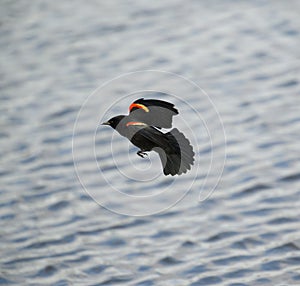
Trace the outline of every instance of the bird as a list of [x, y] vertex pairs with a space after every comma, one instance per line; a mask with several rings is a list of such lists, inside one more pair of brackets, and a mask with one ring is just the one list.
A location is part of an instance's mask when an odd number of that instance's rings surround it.
[[189, 141], [182, 132], [175, 128], [168, 132], [164, 133], [161, 129], [168, 129], [172, 128], [172, 118], [180, 113], [178, 111], [172, 103], [166, 101], [155, 99], [149, 99], [139, 98], [129, 105], [129, 115], [118, 115], [100, 124], [109, 126], [116, 130], [121, 135], [125, 137], [131, 141], [131, 143], [140, 149], [137, 153], [137, 155], [143, 158], [148, 156], [147, 152], [154, 151], [158, 154], [162, 163], [163, 172], [165, 176], [170, 175], [172, 176], [185, 174], [187, 171], [191, 170], [191, 167], [194, 163], [194, 153], [193, 148]]

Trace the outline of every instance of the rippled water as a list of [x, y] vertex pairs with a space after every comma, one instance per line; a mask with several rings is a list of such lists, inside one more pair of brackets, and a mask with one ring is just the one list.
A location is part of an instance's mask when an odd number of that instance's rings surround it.
[[[1, 186], [0, 209], [1, 258], [0, 284], [9, 285], [249, 285], [300, 285], [300, 169], [299, 150], [300, 128], [299, 35], [300, 31], [299, 2], [295, 1], [164, 1], [152, 3], [148, 1], [47, 1], [3, 1], [0, 5], [1, 86], [0, 101]], [[74, 122], [85, 99], [100, 85], [123, 73], [146, 69], [164, 70], [179, 74], [197, 83], [212, 98], [224, 125], [227, 140], [226, 151], [227, 159], [221, 181], [211, 197], [203, 202], [198, 201], [200, 191], [212, 149], [207, 142], [207, 134], [200, 132], [202, 123], [186, 115], [189, 111], [180, 100], [174, 102], [196, 135], [199, 169], [189, 194], [174, 207], [155, 215], [138, 217], [118, 215], [101, 207], [92, 200], [81, 186], [75, 172], [72, 154], [72, 138]], [[161, 176], [145, 184], [123, 177], [110, 161], [112, 130], [105, 129], [96, 132], [96, 155], [107, 178], [134, 195], [151, 194], [164, 188], [174, 181]], [[223, 136], [212, 108], [205, 104], [198, 90], [191, 88], [186, 94], [177, 82], [164, 81], [167, 86], [175, 88], [184, 100], [196, 108], [209, 125], [210, 135], [216, 140], [213, 149], [218, 164], [212, 170], [202, 191], [207, 193], [217, 180], [217, 170], [222, 163]], [[86, 144], [87, 132], [81, 129], [77, 136], [81, 163], [85, 166], [89, 191], [100, 194], [104, 201], [111, 199], [108, 184], [93, 171], [94, 159], [89, 157]], [[120, 137], [114, 135], [115, 156], [122, 168], [133, 174], [133, 167], [148, 168], [147, 162], [135, 157], [136, 150]], [[107, 115], [105, 107], [121, 98], [129, 87], [125, 84], [114, 86], [115, 91], [98, 97], [99, 117]], [[183, 194], [192, 177], [189, 173], [173, 183], [173, 194]], [[124, 100], [110, 112], [117, 114], [126, 110], [128, 102]], [[131, 207], [122, 201], [109, 202], [110, 208]], [[150, 86], [158, 84], [155, 75], [144, 78]], [[155, 200], [146, 203], [142, 209], [154, 207], [162, 201]], [[81, 122], [88, 127], [95, 118], [85, 117]], [[164, 199], [172, 199], [172, 191]], [[179, 119], [178, 123], [183, 129], [184, 125]]]

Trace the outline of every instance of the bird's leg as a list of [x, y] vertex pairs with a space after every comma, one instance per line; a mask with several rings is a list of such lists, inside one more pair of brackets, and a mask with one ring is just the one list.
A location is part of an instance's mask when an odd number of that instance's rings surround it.
[[143, 150], [139, 150], [137, 153], [137, 155], [143, 158], [145, 158], [145, 156], [148, 157], [148, 155], [145, 151], [144, 153]]

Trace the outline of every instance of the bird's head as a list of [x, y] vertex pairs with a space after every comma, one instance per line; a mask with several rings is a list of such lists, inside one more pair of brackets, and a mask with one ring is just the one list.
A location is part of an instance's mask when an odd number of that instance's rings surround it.
[[106, 122], [104, 122], [100, 125], [106, 125], [110, 126], [114, 129], [116, 129], [120, 122], [125, 116], [126, 115], [119, 115], [117, 116], [116, 116], [110, 119]]

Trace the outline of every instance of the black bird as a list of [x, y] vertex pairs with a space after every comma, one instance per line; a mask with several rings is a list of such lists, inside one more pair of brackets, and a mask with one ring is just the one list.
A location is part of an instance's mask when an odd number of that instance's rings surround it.
[[190, 170], [194, 160], [194, 151], [188, 139], [179, 130], [175, 128], [165, 134], [158, 129], [172, 127], [172, 117], [178, 114], [178, 111], [173, 104], [162, 100], [140, 98], [132, 103], [129, 108], [129, 115], [118, 115], [101, 124], [104, 125], [108, 125], [119, 132], [123, 136], [127, 138], [136, 146], [141, 149], [136, 154], [144, 158], [147, 152], [152, 150], [158, 153], [162, 162], [164, 174], [173, 176], [177, 174], [180, 175]]

